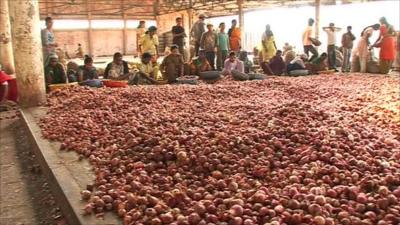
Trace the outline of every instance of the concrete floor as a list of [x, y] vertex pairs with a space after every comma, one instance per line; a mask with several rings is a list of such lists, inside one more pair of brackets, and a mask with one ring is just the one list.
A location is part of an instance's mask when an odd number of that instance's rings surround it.
[[[85, 189], [94, 182], [94, 174], [88, 160], [82, 160], [76, 152], [72, 151], [60, 151], [60, 143], [47, 140], [42, 137], [41, 129], [38, 124], [40, 119], [46, 114], [47, 107], [35, 107], [37, 108], [24, 109], [22, 118], [27, 125], [26, 129], [35, 141], [32, 147], [33, 151], [37, 154], [39, 163], [47, 177], [50, 187], [54, 194], [56, 201], [61, 205], [61, 209], [64, 213], [65, 217], [74, 225], [119, 225], [123, 222], [113, 213], [108, 212], [104, 215], [90, 216], [83, 216], [83, 209], [88, 202], [81, 200], [80, 192]], [[102, 217], [101, 219], [97, 217]]]
[[36, 161], [36, 157], [31, 150], [31, 145], [28, 140], [23, 128], [19, 117], [16, 117], [16, 111], [0, 112], [0, 201], [0, 225], [67, 225], [66, 221], [64, 220], [51, 192], [49, 186]]

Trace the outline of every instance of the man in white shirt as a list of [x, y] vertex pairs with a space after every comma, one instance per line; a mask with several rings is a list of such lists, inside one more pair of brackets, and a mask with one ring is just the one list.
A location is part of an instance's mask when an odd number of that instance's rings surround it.
[[225, 60], [224, 64], [224, 68], [222, 72], [223, 75], [232, 75], [232, 71], [237, 71], [241, 73], [244, 73], [244, 64], [241, 60], [237, 59], [236, 54], [235, 52], [230, 52], [229, 57]]
[[334, 23], [330, 23], [329, 26], [330, 27], [324, 27], [323, 29], [327, 34], [328, 38], [327, 42], [327, 51], [328, 57], [329, 69], [335, 70], [337, 73], [338, 71], [336, 68], [336, 46], [335, 48], [336, 42], [336, 32], [340, 31], [342, 29], [340, 28], [335, 27]]

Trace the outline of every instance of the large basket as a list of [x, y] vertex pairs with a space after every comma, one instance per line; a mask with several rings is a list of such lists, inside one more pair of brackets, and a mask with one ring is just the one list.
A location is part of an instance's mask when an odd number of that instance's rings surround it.
[[232, 70], [234, 71], [231, 71], [232, 76], [235, 80], [244, 81], [249, 79], [249, 75], [246, 74], [238, 71], [236, 70]]
[[177, 78], [177, 82], [180, 84], [189, 84], [196, 85], [198, 81], [199, 77], [197, 76], [185, 76]]
[[204, 72], [200, 72], [199, 75], [201, 79], [208, 80], [212, 80], [221, 78], [220, 77], [220, 73], [222, 72], [218, 71], [206, 71]]
[[62, 89], [74, 86], [77, 86], [78, 84], [78, 82], [70, 82], [72, 83], [68, 83], [54, 84], [50, 84], [49, 86], [49, 90], [51, 91], [59, 89]]
[[262, 80], [266, 79], [266, 75], [262, 74], [248, 74], [250, 80]]
[[81, 82], [80, 81], [80, 85], [92, 87], [101, 87], [103, 86], [103, 82], [101, 80], [97, 79], [91, 79], [93, 80], [88, 80]]
[[319, 71], [316, 73], [321, 74], [332, 74], [336, 72], [335, 70], [331, 69], [332, 70], [327, 70]]
[[103, 85], [107, 87], [117, 88], [118, 87], [127, 87], [128, 85], [128, 81], [124, 80], [113, 80], [103, 79]]
[[305, 69], [300, 69], [298, 70], [293, 70], [289, 72], [289, 75], [292, 76], [305, 76], [309, 74], [309, 71]]

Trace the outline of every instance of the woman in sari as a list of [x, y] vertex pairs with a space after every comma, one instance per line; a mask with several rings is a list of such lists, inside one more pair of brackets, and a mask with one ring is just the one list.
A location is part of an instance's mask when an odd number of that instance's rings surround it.
[[232, 20], [232, 25], [228, 32], [230, 48], [230, 50], [238, 53], [240, 51], [241, 47], [241, 31], [237, 26], [237, 22], [234, 18], [234, 20]]
[[46, 83], [47, 85], [54, 84], [66, 83], [67, 79], [66, 78], [66, 74], [64, 68], [60, 62], [59, 64], [58, 57], [55, 53], [51, 53], [48, 57], [45, 68], [45, 77]]
[[260, 60], [260, 65], [262, 68], [266, 67], [267, 64], [269, 64], [270, 59], [274, 57], [276, 54], [277, 49], [276, 46], [273, 33], [270, 28], [270, 25], [266, 25], [266, 31], [263, 33], [261, 43], [261, 49], [259, 58]]
[[389, 73], [396, 56], [395, 39], [395, 34], [393, 26], [388, 23], [385, 17], [380, 18], [380, 35], [378, 39], [372, 47], [375, 47], [380, 48], [379, 65], [379, 69], [380, 73], [385, 74]]

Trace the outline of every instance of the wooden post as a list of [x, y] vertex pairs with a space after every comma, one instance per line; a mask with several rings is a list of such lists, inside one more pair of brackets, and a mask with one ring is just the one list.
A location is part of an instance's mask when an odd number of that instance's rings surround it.
[[123, 9], [124, 5], [124, 0], [121, 0], [121, 5], [122, 15], [124, 23], [123, 32], [123, 54], [126, 55], [127, 53], [127, 23], [125, 10]]
[[13, 40], [13, 44], [15, 65], [19, 99], [19, 103], [23, 106], [37, 106], [44, 102], [45, 98], [45, 84], [42, 49], [40, 25], [39, 8], [39, 4], [37, 0], [13, 0], [9, 2], [11, 27]]
[[0, 50], [0, 61], [2, 65], [2, 69], [8, 74], [14, 74], [15, 70], [14, 64], [13, 53], [11, 37], [10, 14], [9, 13], [8, 0], [0, 0], [1, 5], [0, 12], [0, 45], [1, 43]]
[[126, 55], [127, 53], [127, 21], [125, 13], [124, 12], [123, 18], [124, 22], [123, 33], [123, 54]]
[[87, 4], [88, 18], [89, 25], [88, 30], [88, 41], [89, 55], [92, 56], [93, 56], [93, 52], [92, 39], [92, 17], [90, 5], [90, 0], [87, 0]]
[[187, 46], [189, 50], [190, 48], [191, 43], [190, 45], [192, 39], [191, 35], [191, 31], [193, 26], [193, 4], [192, 0], [189, 0], [189, 9], [187, 10], [188, 18], [188, 27], [187, 36], [188, 34], [187, 41]]
[[316, 4], [315, 7], [315, 37], [318, 38], [319, 38], [319, 34], [320, 22], [320, 7], [321, 3], [320, 0], [316, 0], [315, 3]]
[[245, 35], [244, 26], [244, 17], [243, 4], [243, 0], [237, 0], [238, 7], [239, 19], [239, 27], [241, 31], [241, 43], [242, 49], [243, 49], [245, 41], [244, 39]]
[[48, 17], [51, 17], [52, 15], [53, 10], [54, 12], [53, 3], [49, 1], [45, 1], [46, 12]]

